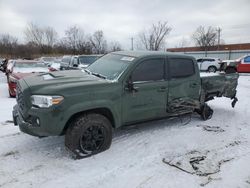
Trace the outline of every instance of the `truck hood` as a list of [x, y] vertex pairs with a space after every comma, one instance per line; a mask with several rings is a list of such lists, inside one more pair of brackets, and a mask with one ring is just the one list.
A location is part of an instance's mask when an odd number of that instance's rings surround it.
[[60, 71], [45, 73], [30, 77], [24, 78], [24, 80], [31, 90], [36, 91], [42, 93], [46, 92], [50, 93], [59, 89], [67, 88], [67, 89], [84, 86], [85, 85], [89, 85], [106, 84], [110, 83], [110, 81], [88, 74], [81, 70], [74, 70], [70, 71]]

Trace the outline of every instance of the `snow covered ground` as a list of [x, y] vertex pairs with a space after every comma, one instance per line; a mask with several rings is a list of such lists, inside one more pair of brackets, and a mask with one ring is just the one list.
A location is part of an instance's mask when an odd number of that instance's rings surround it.
[[166, 187], [170, 188], [177, 187], [224, 187], [229, 188], [242, 187], [250, 187], [250, 144], [250, 75], [241, 75], [239, 80], [238, 93], [239, 100], [235, 108], [231, 108], [231, 100], [221, 98], [210, 102], [210, 106], [214, 109], [214, 114], [211, 120], [203, 121], [197, 115], [193, 115], [189, 123], [190, 117], [177, 118], [146, 123], [121, 129], [115, 131], [112, 145], [110, 149], [100, 154], [86, 159], [78, 160], [71, 159], [69, 154], [64, 147], [64, 137], [51, 137], [40, 139], [20, 132], [18, 128], [11, 123], [12, 117], [11, 113], [12, 107], [15, 103], [15, 99], [8, 98], [7, 84], [4, 76], [1, 72], [0, 77], [0, 187], [26, 187], [105, 187], [109, 188], [136, 187]]

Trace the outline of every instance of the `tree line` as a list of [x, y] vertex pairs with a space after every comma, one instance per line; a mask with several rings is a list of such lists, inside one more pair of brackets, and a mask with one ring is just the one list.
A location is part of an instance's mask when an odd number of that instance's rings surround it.
[[37, 56], [45, 55], [80, 54], [102, 54], [106, 53], [110, 51], [117, 51], [122, 49], [119, 42], [115, 41], [108, 43], [102, 30], [98, 30], [91, 34], [85, 34], [83, 29], [77, 25], [71, 26], [65, 30], [65, 36], [60, 39], [56, 30], [52, 27], [41, 27], [33, 23], [29, 23], [26, 27], [24, 31], [25, 43], [19, 43], [17, 38], [8, 34], [0, 34], [0, 56], [4, 57], [19, 58], [33, 58]]
[[[91, 34], [86, 34], [82, 28], [76, 25], [71, 26], [66, 29], [64, 33], [64, 37], [60, 38], [57, 32], [54, 28], [49, 26], [45, 27], [41, 27], [33, 23], [28, 23], [24, 31], [25, 41], [24, 43], [19, 43], [17, 38], [8, 34], [0, 34], [0, 56], [11, 58], [34, 58], [43, 55], [50, 56], [48, 55], [77, 54], [104, 54], [108, 52], [122, 50], [121, 44], [117, 41], [108, 42], [102, 30], [97, 30]], [[165, 46], [167, 37], [172, 30], [167, 21], [163, 22], [160, 21], [155, 23], [138, 33], [137, 38], [137, 49], [154, 50], [154, 51], [165, 50]], [[196, 46], [202, 47], [202, 49], [207, 50], [211, 46], [215, 46], [217, 41], [217, 36], [218, 36], [216, 28], [211, 26], [207, 27], [203, 26], [199, 26], [193, 33], [191, 37]], [[181, 45], [185, 45], [184, 40]]]

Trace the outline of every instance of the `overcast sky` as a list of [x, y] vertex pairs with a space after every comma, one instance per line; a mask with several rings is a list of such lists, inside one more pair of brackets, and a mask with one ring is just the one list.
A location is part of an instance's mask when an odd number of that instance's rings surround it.
[[241, 43], [250, 42], [250, 0], [182, 0], [184, 1], [156, 0], [73, 0], [0, 0], [0, 34], [8, 33], [19, 38], [19, 41], [24, 41], [23, 31], [27, 24], [31, 22], [35, 23], [41, 26], [53, 26], [62, 38], [66, 28], [72, 25], [78, 25], [84, 29], [85, 33], [92, 33], [96, 30], [103, 30], [108, 41], [115, 40], [119, 41], [125, 50], [130, 48], [130, 37], [137, 39], [138, 33], [152, 24], [158, 21], [168, 21], [172, 30], [166, 41], [167, 43], [166, 47], [178, 47], [184, 38], [186, 45], [193, 45], [190, 37], [196, 28], [200, 25], [222, 27], [222, 39], [227, 43]]

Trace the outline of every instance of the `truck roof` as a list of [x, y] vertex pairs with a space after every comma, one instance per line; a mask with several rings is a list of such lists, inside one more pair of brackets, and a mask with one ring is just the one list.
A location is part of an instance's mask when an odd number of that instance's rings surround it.
[[115, 51], [117, 52], [112, 52], [112, 54], [115, 54], [127, 56], [139, 58], [141, 58], [154, 55], [155, 56], [159, 55], [160, 56], [166, 55], [167, 56], [172, 56], [185, 57], [189, 57], [190, 59], [190, 57], [194, 58], [191, 56], [185, 55], [177, 53], [172, 52], [156, 51]]

